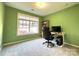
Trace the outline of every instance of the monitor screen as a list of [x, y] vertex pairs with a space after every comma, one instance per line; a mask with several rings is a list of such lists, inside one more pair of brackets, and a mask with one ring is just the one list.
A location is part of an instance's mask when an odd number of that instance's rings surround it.
[[52, 27], [51, 31], [54, 32], [61, 32], [61, 26], [52, 26]]

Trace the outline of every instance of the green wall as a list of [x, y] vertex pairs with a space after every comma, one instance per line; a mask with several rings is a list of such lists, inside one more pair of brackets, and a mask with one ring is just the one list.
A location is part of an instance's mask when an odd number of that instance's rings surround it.
[[49, 23], [50, 27], [54, 25], [60, 25], [62, 27], [63, 31], [64, 33], [65, 31], [65, 42], [75, 45], [78, 45], [79, 47], [79, 4], [78, 4], [74, 6], [63, 10], [47, 16], [46, 15], [45, 20], [49, 20], [50, 24]]
[[[63, 10], [52, 14], [47, 16], [43, 17], [36, 15], [34, 15], [34, 14], [19, 10], [5, 5], [5, 13], [4, 17], [5, 15], [4, 19], [4, 23], [3, 38], [3, 44], [10, 43], [10, 42], [14, 42], [22, 40], [27, 40], [25, 41], [30, 40], [31, 40], [31, 39], [40, 37], [41, 31], [41, 20], [44, 19], [49, 20], [49, 23], [50, 27], [54, 25], [61, 25], [62, 28], [65, 33], [65, 42], [76, 45], [79, 45], [79, 32], [78, 34], [79, 30], [79, 5], [76, 5], [74, 6]], [[27, 35], [22, 36], [18, 36], [16, 35], [17, 29], [17, 13], [22, 13], [31, 15], [36, 16], [40, 18], [40, 25], [39, 23], [40, 27], [39, 30], [40, 28], [39, 34]], [[1, 14], [0, 19], [0, 23], [1, 21], [0, 25], [0, 29], [1, 33], [0, 34], [0, 42], [2, 39], [2, 33], [3, 21], [2, 23], [3, 15], [3, 9], [2, 11], [3, 7], [1, 6], [3, 6], [1, 2], [0, 4], [0, 16]], [[0, 43], [1, 45], [1, 41]]]
[[4, 11], [4, 7], [3, 3], [0, 2], [0, 46], [1, 48], [2, 41], [3, 29], [3, 21]]
[[[22, 40], [31, 40], [31, 39], [40, 37], [40, 35], [38, 35], [42, 32], [40, 31], [39, 30], [39, 34], [26, 35], [22, 36], [18, 36], [16, 35], [17, 33], [17, 13], [22, 13], [31, 15], [36, 16], [40, 18], [40, 23], [41, 22], [42, 17], [40, 16], [35, 15], [27, 12], [16, 9], [5, 5], [5, 13], [4, 26], [4, 33], [3, 37], [4, 35], [3, 40], [3, 44], [14, 42]], [[41, 26], [39, 29], [41, 30]], [[39, 26], [40, 24], [39, 22]]]

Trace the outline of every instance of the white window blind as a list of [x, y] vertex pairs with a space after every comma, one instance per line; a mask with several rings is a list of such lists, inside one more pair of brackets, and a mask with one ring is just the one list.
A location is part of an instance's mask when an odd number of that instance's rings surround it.
[[19, 13], [18, 14], [17, 27], [17, 35], [21, 35], [34, 34], [39, 33], [39, 18], [37, 17], [32, 16]]

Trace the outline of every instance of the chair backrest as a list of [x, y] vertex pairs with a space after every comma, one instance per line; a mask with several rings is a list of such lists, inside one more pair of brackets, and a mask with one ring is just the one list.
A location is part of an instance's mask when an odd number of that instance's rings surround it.
[[49, 28], [50, 27], [44, 27], [43, 30], [43, 37], [48, 40], [52, 40], [52, 36], [50, 31]]

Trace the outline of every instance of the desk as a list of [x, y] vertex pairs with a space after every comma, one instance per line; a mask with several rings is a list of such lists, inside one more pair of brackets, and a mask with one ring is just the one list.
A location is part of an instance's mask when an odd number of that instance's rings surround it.
[[64, 36], [64, 32], [51, 32], [52, 35], [59, 35]]

